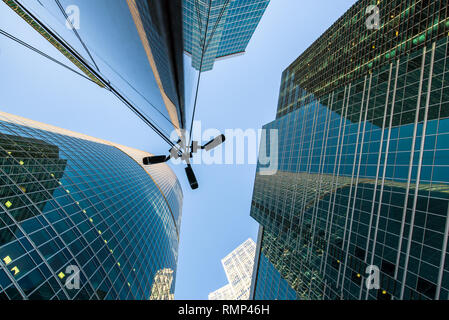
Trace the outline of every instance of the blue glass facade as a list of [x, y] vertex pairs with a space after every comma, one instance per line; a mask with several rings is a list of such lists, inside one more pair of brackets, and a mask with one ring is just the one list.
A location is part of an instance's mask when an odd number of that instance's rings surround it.
[[[184, 47], [185, 51], [192, 55], [192, 64], [196, 71], [200, 69], [202, 50], [203, 44], [202, 39], [206, 31], [206, 25], [209, 24], [206, 40], [211, 42], [205, 51], [202, 71], [207, 71], [212, 70], [214, 63], [216, 59], [244, 52], [262, 17], [269, 3], [269, 0], [210, 0], [210, 16], [208, 20], [209, 6], [209, 0], [183, 0], [184, 12]], [[212, 38], [210, 38], [214, 29], [215, 31]], [[223, 13], [219, 21], [221, 13]]]
[[[397, 40], [377, 39], [374, 45], [371, 41], [377, 31], [364, 31], [363, 37], [347, 28], [338, 34], [337, 27], [365, 20], [352, 14], [372, 2], [360, 1], [284, 72], [278, 108], [278, 119], [264, 127], [279, 131], [279, 166], [276, 175], [264, 176], [257, 171], [251, 210], [251, 214], [264, 228], [260, 247], [261, 253], [274, 267], [275, 271], [263, 266], [265, 259], [260, 259], [259, 270], [270, 270], [271, 277], [256, 277], [255, 299], [284, 297], [275, 285], [272, 293], [267, 293], [267, 279], [274, 278], [277, 272], [297, 293], [297, 299], [449, 299], [449, 264], [447, 247], [449, 231], [449, 71], [449, 43], [446, 28], [447, 7], [440, 6], [440, 2], [410, 1], [390, 1], [384, 6], [399, 10], [387, 14], [392, 20], [385, 21], [385, 27], [400, 18], [401, 23], [418, 23], [409, 16], [424, 19], [438, 15], [440, 19], [429, 32], [427, 23], [420, 24], [426, 37], [411, 37], [400, 54], [391, 55], [392, 46]], [[346, 56], [351, 62], [367, 60], [373, 62], [363, 76], [353, 77], [342, 65], [316, 66], [321, 62], [341, 58], [332, 54], [310, 61], [312, 51], [330, 49], [324, 45], [326, 39], [341, 40], [350, 34], [349, 47], [361, 47], [361, 42], [367, 41], [369, 45], [366, 55]], [[370, 286], [367, 267], [376, 267], [379, 271], [379, 288]], [[309, 77], [302, 77], [308, 61], [312, 65]], [[340, 79], [340, 86], [333, 82], [332, 78]], [[320, 86], [331, 80], [332, 86]], [[399, 9], [411, 7], [402, 14]], [[381, 50], [388, 53], [375, 56]], [[369, 48], [376, 49], [374, 53], [369, 53]], [[328, 73], [332, 66], [335, 73]], [[428, 15], [419, 15], [424, 10]]]
[[[115, 145], [65, 134], [57, 130], [44, 130], [37, 125], [18, 121], [2, 114], [0, 128], [0, 299], [160, 299], [173, 296], [177, 258], [182, 200], [182, 192], [176, 179], [168, 167], [153, 169], [151, 175], [128, 154]], [[66, 282], [71, 274], [69, 266], [80, 269], [80, 288], [70, 288]], [[154, 181], [166, 181], [166, 185], [159, 185]], [[164, 174], [168, 174], [168, 179], [164, 179]]]

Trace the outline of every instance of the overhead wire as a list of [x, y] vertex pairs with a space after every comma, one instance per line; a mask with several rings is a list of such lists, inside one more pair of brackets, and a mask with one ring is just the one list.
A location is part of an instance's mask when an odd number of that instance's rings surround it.
[[230, 1], [231, 0], [226, 0], [226, 2], [222, 8], [222, 9], [218, 18], [214, 26], [214, 28], [212, 32], [208, 42], [205, 48], [206, 52], [213, 38], [213, 34], [214, 35], [219, 24], [220, 23], [225, 11], [226, 7], [229, 5]]
[[[44, 24], [19, 2], [16, 0], [16, 3], [32, 18], [39, 23], [41, 27], [45, 29], [48, 33], [63, 45], [64, 45], [65, 49], [78, 59], [84, 66], [102, 82], [106, 88], [110, 91], [120, 100], [126, 105], [158, 135], [168, 144], [172, 147], [176, 145], [161, 130], [157, 125], [152, 123], [149, 119], [153, 120], [139, 110], [108, 81], [98, 72], [94, 70], [76, 50], [63, 40], [64, 39]], [[11, 39], [15, 41], [14, 38], [20, 41], [19, 43], [40, 54], [52, 61], [61, 65], [86, 78], [87, 77], [68, 67], [37, 49], [16, 38], [11, 35]], [[4, 35], [6, 36], [6, 31]]]
[[177, 129], [179, 129], [179, 127], [173, 124], [171, 120], [165, 115], [150, 101], [136, 88], [123, 76], [117, 71], [108, 63], [101, 56], [97, 55], [101, 61], [105, 64], [119, 77], [134, 91], [142, 98], [156, 111], [167, 121]]
[[[123, 76], [116, 70], [104, 59], [97, 53], [96, 54], [95, 50], [90, 49], [89, 51], [93, 52], [102, 62], [118, 76], [134, 91], [143, 99], [157, 112], [169, 123], [175, 127], [175, 129], [179, 129], [179, 127], [173, 124], [171, 120], [165, 115], [146, 97], [138, 90]], [[47, 26], [49, 28], [57, 35], [61, 38], [62, 38], [60, 34], [55, 30], [54, 29]], [[100, 71], [98, 66], [94, 59], [92, 57], [92, 60], [96, 66], [97, 70], [99, 70]], [[38, 1], [41, 5], [43, 7], [48, 10], [47, 6], [46, 8], [39, 0]], [[49, 11], [50, 15], [57, 19], [57, 17]], [[80, 38], [80, 42], [83, 44], [84, 43]], [[63, 12], [61, 8], [62, 6], [60, 8], [61, 12]], [[67, 42], [66, 45], [70, 45]], [[70, 24], [72, 23], [69, 20]], [[76, 50], [72, 48], [72, 49], [76, 51]], [[109, 90], [108, 88], [105, 89]], [[87, 48], [86, 51], [88, 51]], [[168, 135], [166, 132], [165, 133]]]
[[212, 0], [209, 0], [209, 6], [207, 20], [206, 24], [205, 37], [200, 40], [203, 46], [202, 51], [200, 65], [198, 78], [196, 88], [195, 98], [194, 102], [193, 111], [191, 122], [189, 140], [189, 145], [192, 139], [193, 125], [195, 118], [198, 99], [199, 90], [204, 59], [205, 52], [206, 52], [212, 40], [218, 26], [224, 14], [226, 8], [229, 4], [230, 0], [227, 0], [223, 6], [221, 11], [218, 17], [213, 29], [208, 41], [206, 43], [209, 24], [211, 8], [212, 6]]
[[[17, 38], [5, 31], [1, 29], [0, 30], [0, 34], [4, 35], [6, 37], [35, 52], [39, 54], [53, 62], [67, 69], [88, 80], [94, 83], [92, 80], [79, 72], [62, 63], [59, 61], [48, 55], [36, 48]], [[122, 102], [126, 101], [126, 98], [121, 94], [120, 93], [121, 97], [118, 98], [123, 101]], [[160, 127], [156, 125], [159, 130], [164, 131]], [[165, 131], [164, 133], [168, 135]], [[139, 114], [135, 112], [137, 115]]]
[[90, 78], [72, 68], [52, 57], [48, 55], [36, 48], [30, 45], [14, 36], [7, 32], [2, 29], [0, 29], [0, 34], [10, 39], [27, 48], [37, 53], [55, 63], [56, 63], [61, 66], [94, 83]]
[[202, 45], [202, 52], [200, 61], [200, 65], [197, 83], [196, 87], [196, 91], [194, 103], [192, 116], [190, 128], [189, 138], [188, 143], [191, 144], [193, 128], [193, 125], [195, 117], [197, 103], [199, 90], [199, 87], [201, 79], [202, 69], [204, 57], [204, 50], [206, 43], [208, 29], [210, 16], [211, 8], [212, 4], [212, 0], [209, 0], [208, 16], [207, 16], [205, 32], [205, 37], [201, 39]]
[[66, 21], [70, 26], [72, 30], [82, 45], [89, 56], [95, 67], [99, 72], [100, 70], [89, 50], [85, 43], [84, 42], [81, 38], [75, 27], [72, 23], [63, 7], [62, 6], [59, 0], [55, 0], [55, 1], [61, 12], [64, 16], [66, 20]]
[[201, 40], [202, 42], [202, 32], [203, 28], [201, 18], [201, 14], [199, 4], [199, 0], [194, 0], [195, 11], [196, 11], [198, 23], [200, 34]]

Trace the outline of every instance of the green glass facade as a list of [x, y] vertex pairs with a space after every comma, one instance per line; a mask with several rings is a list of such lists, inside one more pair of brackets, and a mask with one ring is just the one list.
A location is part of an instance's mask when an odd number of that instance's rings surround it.
[[[339, 19], [293, 63], [285, 70], [281, 87], [277, 117], [282, 116], [293, 110], [348, 84], [383, 66], [387, 66], [401, 57], [405, 57], [419, 49], [447, 36], [449, 31], [449, 16], [447, 2], [443, 0], [360, 0], [355, 4]], [[365, 12], [370, 5], [377, 5], [379, 12], [380, 23], [378, 31], [368, 29], [366, 23], [370, 16]], [[414, 61], [419, 65], [420, 61]]]
[[[64, 134], [59, 131], [46, 130], [10, 119], [2, 114], [0, 125], [0, 299], [53, 299], [57, 300], [76, 299], [136, 299], [140, 300], [173, 298], [182, 202], [182, 191], [176, 178], [168, 167], [145, 168], [138, 164], [135, 159], [114, 145]], [[72, 288], [66, 284], [71, 272], [69, 266], [79, 268], [79, 288]]]
[[[260, 300], [293, 300], [297, 299], [296, 291], [292, 288], [277, 269], [281, 265], [273, 264], [262, 251], [262, 240], [265, 246], [263, 249], [267, 254], [267, 255], [272, 257], [273, 255], [267, 251], [267, 246], [270, 242], [266, 239], [263, 238], [267, 236], [263, 227], [259, 227], [259, 231], [255, 262], [254, 261], [253, 277], [250, 292], [250, 301], [255, 299]], [[273, 245], [271, 248], [276, 249]]]
[[[449, 263], [447, 248], [449, 228], [449, 37], [448, 9], [445, 1], [359, 1], [283, 73], [277, 119], [264, 127], [279, 131], [279, 168], [274, 176], [256, 175], [251, 214], [263, 227], [260, 249], [261, 253], [295, 292], [298, 299], [449, 299]], [[267, 285], [266, 277], [256, 276], [254, 286], [254, 299], [278, 298], [279, 286]], [[376, 4], [380, 10], [380, 30], [366, 28], [366, 7]], [[367, 266], [377, 266], [380, 271], [380, 288], [374, 290], [366, 286]], [[264, 260], [259, 258], [259, 270], [271, 270], [262, 266]]]

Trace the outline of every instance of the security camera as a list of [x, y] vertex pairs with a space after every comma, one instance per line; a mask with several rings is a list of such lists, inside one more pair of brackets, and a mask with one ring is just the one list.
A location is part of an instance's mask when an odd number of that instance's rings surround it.
[[190, 159], [193, 158], [193, 154], [198, 152], [200, 150], [210, 151], [225, 142], [225, 135], [221, 134], [204, 145], [200, 147], [198, 141], [192, 141], [191, 146], [189, 147], [185, 147], [185, 143], [180, 140], [177, 142], [177, 146], [175, 146], [169, 150], [170, 154], [169, 156], [163, 156], [163, 155], [147, 157], [143, 159], [143, 165], [151, 165], [163, 163], [167, 162], [171, 158], [177, 159], [181, 158], [182, 160], [186, 162], [187, 166], [185, 169], [186, 174], [190, 185], [193, 190], [198, 189], [199, 185], [190, 162]]

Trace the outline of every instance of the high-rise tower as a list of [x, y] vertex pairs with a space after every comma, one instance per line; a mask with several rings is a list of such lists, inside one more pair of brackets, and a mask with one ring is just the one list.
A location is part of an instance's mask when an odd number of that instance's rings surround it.
[[[249, 42], [255, 31], [269, 3], [269, 0], [249, 0], [245, 1], [235, 0], [183, 0], [184, 32], [184, 50], [192, 56], [192, 65], [196, 70], [200, 70], [201, 59], [202, 53], [204, 52], [203, 64], [202, 71], [211, 71], [216, 60], [244, 53]], [[203, 36], [207, 33], [207, 37]]]
[[209, 300], [248, 300], [250, 295], [250, 289], [254, 263], [256, 249], [256, 245], [252, 239], [248, 239], [224, 258], [222, 260], [222, 264], [226, 274], [229, 283], [225, 286], [209, 294]]
[[253, 299], [449, 299], [449, 263], [447, 246], [449, 231], [449, 85], [449, 17], [447, 3], [443, 1], [413, 0], [378, 1], [360, 0], [283, 72], [276, 120], [264, 127], [279, 131], [279, 168], [274, 176], [256, 175], [251, 214], [263, 227], [260, 236], [258, 270], [253, 283]]
[[141, 161], [148, 153], [4, 113], [0, 114], [0, 298], [8, 299], [172, 299], [176, 269], [182, 201], [182, 191], [175, 175], [167, 165], [147, 167], [141, 166]]
[[[104, 0], [91, 1], [79, 0], [75, 3], [66, 0], [48, 1], [2, 0], [1, 9], [22, 19], [16, 21], [38, 36], [42, 37], [51, 45], [49, 55], [68, 67], [74, 67], [80, 74], [100, 87], [110, 89], [123, 100], [131, 100], [135, 112], [161, 130], [168, 136], [173, 129], [179, 130], [185, 128], [184, 69], [184, 55], [182, 0], [155, 0], [151, 1], [141, 0], [112, 1]], [[67, 12], [71, 13], [69, 19], [71, 26], [66, 19]], [[103, 32], [97, 32], [100, 24]]]

